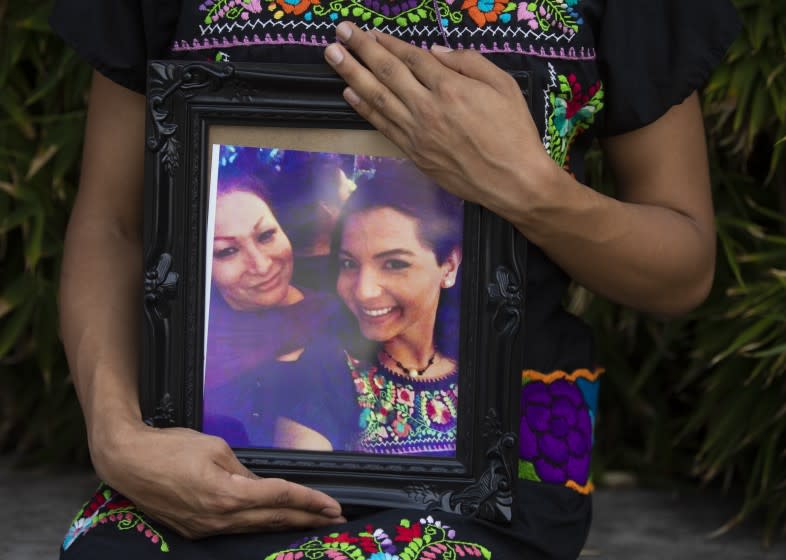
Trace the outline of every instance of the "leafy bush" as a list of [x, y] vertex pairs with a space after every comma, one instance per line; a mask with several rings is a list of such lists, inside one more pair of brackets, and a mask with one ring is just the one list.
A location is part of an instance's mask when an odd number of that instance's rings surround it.
[[58, 340], [56, 295], [65, 226], [75, 190], [84, 118], [85, 94], [91, 72], [49, 30], [47, 19], [51, 6], [49, 2], [37, 3], [16, 1], [0, 4], [0, 23], [0, 186], [0, 345], [0, 450], [14, 450], [32, 460], [62, 462], [86, 457], [81, 418], [68, 377], [64, 356]]

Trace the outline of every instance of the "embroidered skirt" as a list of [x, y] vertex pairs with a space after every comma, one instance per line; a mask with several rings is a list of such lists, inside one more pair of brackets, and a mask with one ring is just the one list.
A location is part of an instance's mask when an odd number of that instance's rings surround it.
[[61, 560], [92, 559], [137, 559], [142, 558], [264, 560], [439, 560], [467, 558], [510, 560], [573, 559], [578, 556], [589, 529], [591, 498], [557, 486], [521, 481], [518, 503], [521, 515], [512, 527], [499, 527], [454, 514], [397, 509], [383, 509], [348, 515], [350, 519], [346, 524], [313, 530], [219, 536], [191, 541], [149, 518], [127, 499], [106, 485], [102, 485], [79, 512], [69, 528], [61, 549]]

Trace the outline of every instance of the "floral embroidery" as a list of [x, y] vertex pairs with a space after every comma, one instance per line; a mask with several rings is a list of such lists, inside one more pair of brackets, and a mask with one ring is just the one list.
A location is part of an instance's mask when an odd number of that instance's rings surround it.
[[544, 374], [528, 370], [522, 373], [521, 409], [519, 451], [519, 478], [564, 485], [581, 493], [590, 493], [593, 488], [589, 475], [598, 385], [597, 380], [602, 371], [576, 370], [570, 374], [560, 371]]
[[580, 26], [585, 22], [575, 8], [579, 0], [539, 0], [531, 2], [522, 2], [518, 5], [517, 16], [519, 21], [527, 21], [528, 26], [534, 30], [540, 29], [545, 32], [557, 30], [571, 36], [578, 32]]
[[413, 453], [442, 454], [455, 451], [458, 389], [455, 375], [435, 381], [405, 379], [387, 371], [377, 364], [367, 365], [347, 355], [348, 364], [357, 394], [357, 403], [361, 409], [358, 419], [358, 426], [362, 431], [357, 446], [359, 450], [377, 453]]
[[307, 11], [312, 5], [320, 4], [319, 0], [276, 0], [276, 3], [270, 5], [269, 10], [271, 11], [275, 10], [275, 4], [276, 4], [282, 8], [285, 13], [289, 14], [300, 15]]
[[223, 18], [231, 20], [240, 19], [247, 22], [251, 14], [257, 14], [263, 11], [261, 0], [208, 0], [199, 6], [200, 11], [207, 12], [203, 22], [208, 24]]
[[75, 517], [65, 537], [62, 547], [65, 551], [79, 538], [99, 525], [111, 523], [115, 525], [117, 529], [122, 531], [135, 530], [146, 537], [152, 544], [157, 545], [161, 552], [169, 552], [169, 548], [162, 535], [148, 523], [132, 502], [107, 486], [102, 484], [91, 499], [85, 504]]
[[456, 531], [429, 516], [415, 523], [403, 518], [395, 528], [395, 535], [392, 539], [383, 529], [369, 525], [355, 536], [347, 532], [330, 534], [324, 537], [310, 537], [293, 544], [288, 549], [266, 556], [264, 560], [320, 560], [324, 559], [337, 560], [445, 560], [465, 557], [490, 559], [492, 555], [488, 549], [478, 544], [456, 540]]
[[550, 63], [549, 69], [552, 80], [551, 86], [546, 92], [546, 97], [552, 111], [548, 114], [543, 142], [552, 159], [562, 167], [566, 167], [570, 147], [578, 135], [590, 127], [593, 123], [596, 115], [603, 107], [604, 92], [601, 83], [597, 82], [589, 87], [585, 94], [582, 86], [573, 74], [566, 75], [558, 75]]
[[577, 8], [579, 0], [542, 0], [518, 2], [513, 0], [364, 0], [206, 0], [198, 6], [202, 14], [197, 37], [190, 41], [177, 40], [172, 48], [173, 52], [209, 49], [222, 50], [239, 46], [296, 44], [322, 48], [334, 40], [333, 27], [340, 20], [349, 19], [366, 28], [375, 27], [417, 45], [448, 42], [454, 49], [469, 48], [489, 53], [500, 52], [540, 57], [582, 60], [595, 59], [595, 49], [568, 46], [584, 22]]
[[511, 19], [510, 13], [504, 13], [516, 10], [516, 4], [513, 2], [508, 3], [494, 0], [465, 0], [461, 8], [463, 10], [467, 10], [468, 15], [478, 27], [482, 27], [489, 23], [493, 23], [499, 21], [503, 23], [508, 23]]

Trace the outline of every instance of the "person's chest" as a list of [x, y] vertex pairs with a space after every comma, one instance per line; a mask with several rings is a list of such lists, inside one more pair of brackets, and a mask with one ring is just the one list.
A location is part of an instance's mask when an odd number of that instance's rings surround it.
[[183, 0], [177, 28], [171, 43], [170, 57], [182, 59], [239, 62], [250, 61], [301, 64], [322, 64], [324, 47], [335, 41], [335, 26], [340, 21], [349, 20], [366, 29], [374, 28], [426, 49], [434, 43], [457, 49], [476, 49], [506, 71], [528, 73], [531, 111], [545, 147], [555, 161], [581, 177], [581, 160], [592, 138], [591, 129], [603, 104], [602, 86], [599, 79], [595, 39], [598, 16], [603, 10], [604, 0], [542, 0], [515, 2], [487, 0], [196, 0]]

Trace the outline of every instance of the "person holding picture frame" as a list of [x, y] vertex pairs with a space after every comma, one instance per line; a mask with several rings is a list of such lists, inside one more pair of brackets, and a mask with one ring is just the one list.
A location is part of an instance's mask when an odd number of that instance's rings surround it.
[[[566, 0], [562, 2], [449, 2], [427, 0], [363, 2], [220, 0], [171, 2], [74, 0], [57, 2], [50, 23], [96, 70], [90, 95], [80, 187], [66, 237], [60, 300], [62, 336], [86, 422], [93, 465], [106, 484], [76, 517], [63, 547], [62, 558], [149, 557], [161, 553], [187, 558], [236, 557], [290, 558], [327, 556], [342, 547], [358, 557], [389, 560], [408, 550], [423, 557], [469, 554], [491, 558], [577, 558], [591, 519], [590, 433], [583, 429], [576, 438], [565, 422], [594, 422], [598, 377], [590, 331], [560, 306], [570, 279], [614, 301], [648, 312], [667, 315], [684, 313], [701, 302], [711, 287], [715, 254], [713, 214], [698, 90], [737, 33], [739, 23], [728, 0], [629, 2], [621, 0]], [[187, 429], [153, 429], [142, 422], [137, 396], [138, 337], [145, 102], [143, 94], [146, 61], [157, 58], [306, 63], [324, 59], [346, 80], [345, 100], [443, 188], [508, 220], [532, 243], [528, 254], [526, 368], [522, 373], [522, 408], [515, 524], [503, 530], [455, 515], [382, 509], [345, 519], [338, 503], [325, 494], [281, 480], [258, 478], [241, 465], [223, 440]], [[617, 179], [616, 197], [605, 196], [585, 185], [583, 159], [593, 139], [598, 138]], [[536, 92], [529, 107], [508, 72], [531, 72]]]

